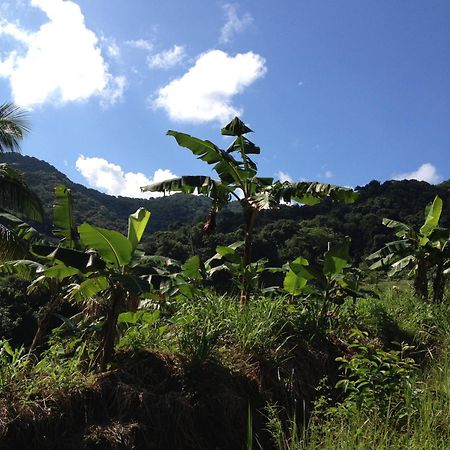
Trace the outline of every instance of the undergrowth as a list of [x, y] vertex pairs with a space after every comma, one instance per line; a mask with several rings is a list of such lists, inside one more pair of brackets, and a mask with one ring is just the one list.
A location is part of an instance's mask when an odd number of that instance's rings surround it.
[[[448, 351], [450, 347], [450, 306], [420, 302], [414, 298], [408, 285], [382, 285], [379, 297], [345, 302], [332, 310], [319, 326], [315, 316], [317, 309], [313, 299], [294, 300], [285, 296], [254, 298], [242, 311], [237, 298], [205, 292], [204, 297], [188, 300], [179, 298], [169, 313], [162, 307], [121, 314], [118, 323], [120, 338], [116, 346], [120, 357], [109, 366], [111, 372], [124, 369], [124, 354], [139, 354], [148, 351], [196, 364], [210, 362], [229, 371], [248, 373], [248, 365], [257, 360], [271, 361], [274, 367], [295, 358], [295, 349], [304, 345], [313, 353], [325, 352], [331, 342], [340, 352], [335, 362], [338, 379], [325, 378], [316, 391], [316, 400], [312, 409], [296, 398], [293, 390], [286, 389], [287, 395], [293, 394], [283, 402], [269, 396], [264, 409], [243, 411], [247, 418], [247, 448], [261, 448], [262, 434], [268, 435], [273, 448], [285, 450], [334, 449], [446, 449], [450, 440], [450, 375]], [[95, 385], [98, 379], [91, 367], [96, 343], [55, 331], [46, 349], [38, 358], [29, 357], [24, 347], [15, 348], [6, 340], [0, 341], [0, 395], [4, 400], [23, 405], [44, 398], [56, 398], [73, 390]], [[281, 370], [275, 373], [281, 385], [290, 383]], [[262, 433], [260, 419], [263, 415], [265, 421]]]

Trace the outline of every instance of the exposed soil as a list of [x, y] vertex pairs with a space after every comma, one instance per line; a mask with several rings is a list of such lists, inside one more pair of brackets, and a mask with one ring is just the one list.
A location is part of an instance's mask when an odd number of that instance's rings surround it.
[[268, 401], [296, 412], [299, 423], [303, 423], [314, 399], [317, 383], [326, 375], [334, 379], [337, 373], [335, 359], [339, 352], [338, 347], [325, 342], [321, 351], [305, 350], [306, 346], [298, 344], [278, 363], [254, 356], [239, 373], [224, 367], [215, 361], [193, 362], [179, 357], [149, 352], [119, 354], [116, 362], [119, 369], [99, 375], [97, 383], [91, 387], [46, 399], [37, 399], [20, 408], [5, 399], [0, 400], [0, 449], [184, 449], [188, 450], [209, 449], [243, 450], [248, 431], [248, 411], [251, 411], [253, 433], [265, 450], [273, 447], [266, 426], [264, 408]]

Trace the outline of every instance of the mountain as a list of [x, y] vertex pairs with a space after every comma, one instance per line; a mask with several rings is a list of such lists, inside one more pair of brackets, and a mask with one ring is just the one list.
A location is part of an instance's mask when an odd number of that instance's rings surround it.
[[[387, 217], [419, 227], [423, 223], [425, 206], [438, 194], [445, 204], [440, 223], [444, 226], [450, 227], [450, 180], [438, 185], [412, 180], [379, 182], [373, 181], [356, 189], [360, 194], [359, 200], [351, 206], [327, 201], [314, 206], [282, 206], [278, 209], [260, 213], [255, 230], [254, 258], [268, 258], [270, 264], [278, 265], [301, 256], [312, 258], [319, 258], [326, 249], [329, 241], [338, 240], [349, 235], [352, 239], [352, 256], [358, 262], [393, 238], [393, 232], [382, 225], [382, 218]], [[198, 254], [203, 258], [210, 257], [218, 244], [229, 244], [242, 238], [242, 214], [238, 202], [233, 202], [218, 215], [216, 232], [207, 237], [203, 232], [201, 225], [207, 215], [211, 200], [201, 196], [178, 194], [149, 200], [137, 199], [107, 195], [73, 182], [51, 165], [36, 158], [12, 153], [0, 155], [0, 161], [12, 164], [23, 173], [26, 181], [42, 200], [47, 212], [43, 230], [50, 235], [52, 218], [51, 211], [55, 184], [63, 184], [70, 188], [73, 194], [76, 223], [88, 222], [94, 225], [126, 232], [128, 215], [143, 206], [153, 213], [143, 242], [146, 251], [183, 260], [194, 254]]]
[[52, 209], [54, 189], [57, 184], [62, 184], [71, 189], [74, 202], [74, 211], [76, 223], [80, 224], [85, 221], [94, 225], [126, 232], [128, 215], [140, 207], [146, 207], [152, 214], [149, 224], [149, 231], [152, 232], [166, 229], [177, 224], [190, 224], [198, 221], [206, 216], [210, 205], [210, 199], [200, 196], [177, 194], [169, 196], [147, 200], [143, 199], [111, 196], [73, 182], [68, 177], [46, 162], [30, 156], [25, 156], [15, 153], [0, 154], [0, 162], [5, 162], [12, 165], [23, 174], [26, 182], [33, 189], [43, 202], [46, 213], [44, 225], [44, 231], [48, 233], [51, 231], [52, 216]]

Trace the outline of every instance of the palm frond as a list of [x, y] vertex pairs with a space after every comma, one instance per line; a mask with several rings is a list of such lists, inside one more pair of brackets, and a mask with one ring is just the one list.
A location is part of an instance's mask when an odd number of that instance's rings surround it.
[[1, 105], [0, 106], [0, 153], [20, 151], [20, 142], [30, 130], [27, 112], [18, 106], [11, 103], [6, 103]]
[[27, 185], [20, 174], [10, 166], [4, 163], [0, 165], [0, 207], [6, 210], [13, 211], [37, 221], [42, 221], [44, 213], [42, 203], [38, 197]]

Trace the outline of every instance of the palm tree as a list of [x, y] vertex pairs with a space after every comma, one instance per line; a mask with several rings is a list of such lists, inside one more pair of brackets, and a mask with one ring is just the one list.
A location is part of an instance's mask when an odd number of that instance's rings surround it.
[[[17, 257], [23, 251], [20, 237], [11, 227], [16, 228], [20, 220], [9, 213], [11, 210], [20, 216], [39, 221], [43, 219], [43, 207], [37, 195], [27, 186], [20, 173], [5, 163], [0, 163], [0, 214], [3, 224], [0, 223], [0, 260], [5, 260]], [[0, 153], [20, 151], [20, 143], [29, 130], [29, 126], [26, 112], [18, 106], [11, 103], [5, 103], [0, 106]]]
[[9, 152], [20, 151], [20, 142], [30, 130], [28, 121], [27, 114], [23, 109], [18, 106], [11, 103], [5, 103], [0, 106], [0, 153]]

